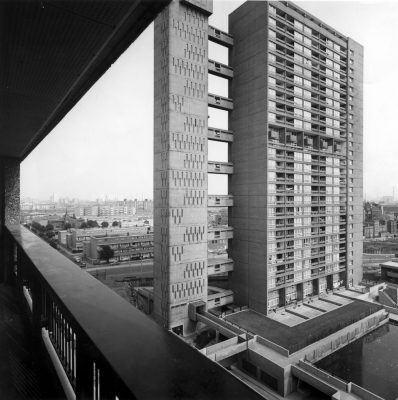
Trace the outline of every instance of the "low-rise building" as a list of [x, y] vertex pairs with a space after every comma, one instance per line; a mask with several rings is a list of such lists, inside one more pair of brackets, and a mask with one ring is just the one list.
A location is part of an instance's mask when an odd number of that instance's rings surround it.
[[68, 248], [74, 252], [79, 252], [83, 251], [83, 242], [89, 240], [93, 236], [99, 237], [112, 236], [137, 235], [143, 235], [149, 233], [151, 228], [147, 226], [137, 226], [126, 228], [112, 227], [108, 229], [101, 228], [83, 229], [71, 229], [66, 235], [66, 244]]
[[142, 234], [140, 235], [110, 236], [93, 236], [84, 242], [84, 249], [83, 254], [85, 259], [91, 263], [96, 264], [102, 261], [106, 262], [106, 260], [101, 260], [101, 251], [104, 246], [109, 246], [113, 251], [113, 255], [108, 261], [125, 261], [152, 258], [153, 256], [153, 234]]

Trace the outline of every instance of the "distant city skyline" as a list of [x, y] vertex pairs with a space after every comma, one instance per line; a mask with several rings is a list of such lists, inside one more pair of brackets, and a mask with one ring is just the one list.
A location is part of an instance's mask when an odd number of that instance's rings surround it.
[[[61, 197], [67, 196], [94, 200], [106, 193], [119, 198], [134, 198], [139, 192], [143, 198], [153, 198], [153, 27], [153, 23], [80, 101], [74, 108], [21, 164], [21, 196], [45, 199], [56, 193]], [[364, 105], [364, 198], [370, 200], [392, 195], [394, 186], [398, 186], [393, 180], [398, 174], [398, 165], [395, 154], [398, 141], [390, 130], [394, 125], [396, 111], [394, 94], [398, 91], [398, 83], [395, 79], [395, 67], [398, 63], [398, 54], [390, 49], [395, 48], [395, 39], [398, 35], [398, 2], [315, 1], [297, 1], [298, 5], [363, 44], [365, 49]], [[214, 13], [209, 20], [211, 24], [223, 30], [228, 30], [228, 15], [244, 1], [216, 1], [214, 3]], [[209, 193], [226, 194], [227, 187], [225, 177], [211, 177], [209, 181]], [[226, 147], [221, 144], [209, 146], [209, 160], [227, 161]], [[227, 96], [227, 86], [214, 77], [209, 77], [209, 91]], [[210, 111], [209, 125], [225, 128], [227, 120], [216, 112]], [[220, 52], [217, 47], [209, 45], [210, 58], [223, 62], [227, 62], [227, 52]], [[378, 62], [382, 56], [384, 62]]]

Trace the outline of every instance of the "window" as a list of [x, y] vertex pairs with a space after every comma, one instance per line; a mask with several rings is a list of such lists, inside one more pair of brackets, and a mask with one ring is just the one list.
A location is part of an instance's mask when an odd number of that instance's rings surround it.
[[294, 33], [294, 37], [296, 40], [303, 41], [303, 35], [300, 33], [296, 31]]
[[303, 50], [303, 46], [295, 42], [294, 45], [295, 52], [296, 51], [302, 52]]
[[295, 97], [294, 98], [294, 104], [300, 106], [304, 105], [303, 104], [303, 100], [301, 98]]
[[312, 42], [310, 38], [306, 37], [304, 37], [304, 44], [311, 46], [312, 44]]
[[349, 86], [349, 91], [352, 92], [354, 91], [354, 88], [351, 86]]
[[348, 153], [348, 154], [351, 158], [353, 156], [353, 152], [351, 149]]
[[326, 68], [326, 75], [331, 76], [333, 75], [333, 71], [330, 69]]
[[311, 81], [306, 79], [304, 79], [303, 83], [304, 81], [304, 86], [311, 87]]
[[276, 49], [276, 44], [272, 42], [268, 42], [269, 50], [271, 50], [275, 51]]
[[295, 64], [294, 67], [294, 71], [301, 74], [303, 73], [303, 68], [300, 66]]
[[296, 20], [294, 22], [294, 26], [297, 30], [301, 30], [302, 32], [303, 28], [303, 24], [300, 22]]
[[311, 92], [307, 90], [303, 90], [303, 96], [306, 98], [311, 98]]
[[353, 82], [353, 78], [351, 77], [349, 77], [349, 83], [352, 84]]
[[350, 51], [350, 56], [353, 56], [354, 54], [354, 52], [351, 48], [350, 50], [349, 53]]
[[349, 174], [353, 174], [353, 169], [349, 169]]
[[349, 114], [349, 119], [353, 120], [351, 119], [353, 119], [353, 114]]
[[353, 65], [354, 64], [354, 60], [352, 59], [349, 60], [350, 65]]
[[270, 53], [268, 56], [269, 57], [269, 61], [273, 63], [277, 62], [276, 61], [276, 57], [275, 55]]
[[303, 78], [300, 77], [295, 75], [294, 78], [294, 83], [297, 84], [302, 85], [303, 83]]
[[352, 141], [349, 141], [349, 147], [353, 147], [353, 145], [354, 145]]
[[353, 96], [349, 95], [349, 101], [353, 101]]
[[304, 100], [303, 102], [303, 106], [306, 108], [311, 108], [311, 102]]
[[349, 68], [349, 73], [352, 74], [354, 73], [354, 69], [353, 68]]

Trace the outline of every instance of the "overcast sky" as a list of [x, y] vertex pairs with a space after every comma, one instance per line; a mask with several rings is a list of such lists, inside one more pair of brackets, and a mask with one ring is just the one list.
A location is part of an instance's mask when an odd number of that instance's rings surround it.
[[[74, 108], [23, 162], [21, 169], [21, 197], [48, 198], [52, 195], [94, 199], [106, 196], [122, 198], [145, 197], [152, 198], [153, 176], [153, 26], [152, 24], [91, 89]], [[394, 120], [397, 109], [398, 80], [395, 76], [398, 64], [397, 40], [398, 36], [398, 2], [372, 1], [297, 1], [299, 5], [345, 35], [351, 37], [365, 47], [364, 102], [364, 195], [368, 198], [376, 198], [382, 195], [391, 195], [394, 184], [398, 188], [398, 143]], [[214, 0], [214, 13], [209, 20], [211, 24], [223, 30], [228, 30], [228, 14], [244, 1], [224, 1]], [[226, 161], [226, 145], [209, 142], [209, 160]], [[227, 96], [227, 85], [222, 79], [209, 76], [209, 91]], [[209, 126], [226, 127], [226, 113], [209, 109]], [[226, 63], [227, 52], [220, 46], [209, 44], [209, 57]], [[209, 183], [209, 192], [214, 193], [227, 191], [223, 177], [213, 177]]]

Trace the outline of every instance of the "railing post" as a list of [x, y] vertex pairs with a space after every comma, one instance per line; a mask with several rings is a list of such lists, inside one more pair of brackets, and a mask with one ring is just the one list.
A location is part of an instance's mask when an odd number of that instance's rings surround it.
[[76, 348], [76, 400], [90, 400], [94, 399], [94, 366], [92, 357], [90, 355], [91, 351], [91, 345], [88, 340], [84, 338], [84, 337], [81, 333], [77, 333]]

